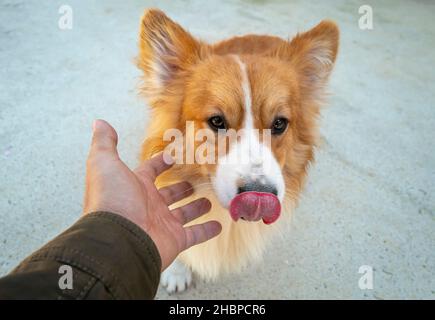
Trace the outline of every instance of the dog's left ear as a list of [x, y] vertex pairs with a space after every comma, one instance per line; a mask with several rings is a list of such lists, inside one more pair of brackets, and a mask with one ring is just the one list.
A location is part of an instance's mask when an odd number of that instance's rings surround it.
[[282, 59], [288, 60], [293, 66], [299, 75], [300, 83], [303, 93], [314, 99], [320, 99], [323, 93], [326, 83], [334, 65], [338, 49], [339, 41], [339, 30], [337, 26], [334, 22], [325, 20], [320, 23], [309, 31], [297, 35], [288, 43], [282, 45], [275, 50], [272, 54]]
[[179, 25], [171, 20], [161, 11], [157, 9], [151, 9], [146, 11], [141, 21], [139, 44], [139, 56], [137, 59], [137, 66], [144, 71], [147, 89], [155, 90], [159, 90], [173, 80], [180, 73], [196, 62], [201, 57], [202, 44], [196, 40], [186, 31]]

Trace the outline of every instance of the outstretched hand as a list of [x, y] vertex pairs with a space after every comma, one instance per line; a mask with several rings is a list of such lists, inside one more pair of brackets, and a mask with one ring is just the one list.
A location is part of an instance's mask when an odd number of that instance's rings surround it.
[[155, 178], [173, 165], [164, 161], [162, 153], [146, 161], [132, 172], [119, 157], [117, 150], [117, 133], [108, 123], [102, 120], [95, 120], [93, 127], [93, 135], [91, 148], [87, 162], [86, 179], [86, 185], [83, 214], [99, 211], [108, 211], [121, 215], [138, 225], [152, 238], [161, 256], [163, 271], [176, 258], [179, 253], [192, 246], [208, 240], [219, 234], [222, 226], [216, 221], [211, 221], [201, 224], [185, 227], [183, 225], [208, 212], [211, 207], [210, 201], [204, 198], [199, 199], [176, 209], [169, 210], [168, 206], [192, 194], [193, 190], [191, 185], [187, 182], [181, 182], [158, 190], [154, 184]]

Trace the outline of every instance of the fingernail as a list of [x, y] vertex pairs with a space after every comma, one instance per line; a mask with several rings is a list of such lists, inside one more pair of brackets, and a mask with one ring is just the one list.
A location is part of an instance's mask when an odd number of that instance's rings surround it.
[[97, 124], [98, 120], [93, 120], [92, 125], [92, 131], [95, 132], [97, 127]]
[[220, 234], [221, 230], [222, 232], [222, 227], [221, 223], [220, 223], [217, 221], [211, 221], [215, 223], [211, 224], [212, 232], [216, 235]]
[[206, 198], [202, 198], [202, 199], [204, 206], [205, 206], [209, 208], [208, 210], [210, 210], [212, 206], [212, 204], [210, 200]]

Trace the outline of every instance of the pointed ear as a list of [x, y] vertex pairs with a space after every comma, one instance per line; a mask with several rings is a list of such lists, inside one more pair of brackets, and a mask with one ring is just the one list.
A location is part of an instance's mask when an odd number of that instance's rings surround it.
[[145, 12], [141, 22], [139, 44], [139, 56], [137, 59], [137, 66], [144, 71], [147, 89], [158, 90], [167, 85], [170, 81], [176, 77], [178, 73], [186, 69], [200, 58], [201, 54], [201, 43], [197, 41], [187, 32], [180, 26], [168, 18], [162, 11], [155, 9], [150, 9]]
[[294, 67], [299, 75], [301, 87], [310, 97], [316, 100], [321, 99], [324, 92], [324, 88], [334, 65], [338, 49], [339, 41], [339, 30], [335, 23], [331, 21], [323, 21], [314, 28], [306, 32], [297, 35], [288, 43], [282, 45], [274, 52], [279, 58], [289, 60]]

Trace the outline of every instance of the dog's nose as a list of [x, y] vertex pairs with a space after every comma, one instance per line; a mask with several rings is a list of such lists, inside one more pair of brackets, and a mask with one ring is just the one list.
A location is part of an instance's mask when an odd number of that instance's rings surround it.
[[253, 191], [260, 192], [271, 193], [277, 196], [278, 192], [275, 186], [269, 183], [264, 184], [259, 182], [253, 181], [255, 182], [248, 182], [238, 188], [238, 194], [245, 192]]

